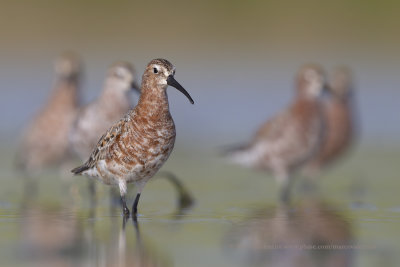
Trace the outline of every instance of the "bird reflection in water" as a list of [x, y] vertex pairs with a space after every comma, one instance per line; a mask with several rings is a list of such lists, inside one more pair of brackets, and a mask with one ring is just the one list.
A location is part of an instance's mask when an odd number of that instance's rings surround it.
[[22, 261], [24, 266], [27, 262], [31, 266], [71, 266], [76, 264], [83, 256], [85, 252], [85, 241], [83, 233], [82, 222], [75, 216], [71, 216], [71, 212], [66, 210], [60, 210], [55, 203], [53, 207], [45, 207], [37, 205], [30, 205], [24, 204], [24, 208], [21, 212], [21, 217], [19, 227], [19, 245], [15, 256], [18, 261]]
[[248, 265], [275, 266], [351, 266], [353, 255], [352, 244], [354, 244], [350, 223], [330, 206], [319, 200], [306, 200], [299, 205], [279, 204], [278, 206], [257, 211], [247, 220], [233, 227], [224, 238], [224, 245], [229, 253], [243, 261]]
[[[150, 240], [146, 236], [139, 226], [139, 222], [133, 218], [121, 217], [119, 208], [116, 213], [100, 217], [92, 210], [80, 210], [79, 197], [70, 195], [69, 197], [58, 195], [58, 198], [52, 198], [51, 203], [46, 201], [45, 198], [35, 195], [31, 197], [25, 197], [20, 207], [19, 215], [18, 236], [19, 242], [14, 257], [20, 265], [41, 266], [172, 266], [172, 260]], [[177, 210], [168, 216], [174, 217], [184, 212], [186, 205], [185, 188], [183, 188], [184, 194], [179, 196]], [[74, 192], [79, 195], [79, 192]]]
[[[118, 240], [118, 266], [144, 266], [148, 267], [155, 266], [173, 266], [172, 261], [169, 257], [158, 250], [152, 244], [148, 239], [144, 239], [140, 232], [139, 223], [135, 217], [132, 217], [131, 219], [124, 217], [121, 229]], [[135, 238], [135, 244], [132, 250], [130, 246], [129, 247], [126, 239], [129, 232], [127, 234], [127, 228], [130, 224], [133, 226]]]
[[170, 257], [157, 249], [155, 245], [141, 234], [138, 221], [119, 216], [114, 216], [107, 218], [92, 219], [78, 216], [76, 212], [58, 207], [46, 209], [32, 205], [22, 213], [20, 227], [20, 244], [16, 252], [15, 256], [21, 265], [40, 266], [173, 266]]
[[[111, 206], [110, 228], [108, 231], [96, 232], [98, 219], [91, 220], [90, 225], [86, 230], [85, 236], [90, 238], [87, 239], [89, 251], [86, 261], [88, 265], [105, 266], [173, 266], [172, 260], [155, 246], [153, 242], [145, 237], [141, 232], [137, 216], [128, 217], [126, 216], [120, 216], [120, 210], [119, 205]], [[193, 199], [186, 189], [173, 174], [166, 172], [162, 172], [162, 175], [171, 181], [175, 186], [178, 192], [177, 207], [176, 211], [172, 214], [172, 218], [179, 219], [181, 215], [185, 213], [194, 203]], [[106, 242], [99, 240], [101, 235], [108, 235]], [[89, 212], [89, 214], [94, 214], [94, 212]]]
[[[90, 240], [91, 251], [86, 260], [87, 265], [100, 266], [143, 266], [147, 267], [156, 266], [173, 266], [171, 259], [161, 251], [161, 252], [148, 239], [144, 239], [140, 231], [139, 224], [135, 217], [130, 218], [117, 216], [115, 216], [110, 218], [110, 231], [107, 231], [107, 240], [105, 241], [100, 239], [101, 232], [98, 232], [95, 240]], [[89, 229], [94, 230], [94, 228]]]

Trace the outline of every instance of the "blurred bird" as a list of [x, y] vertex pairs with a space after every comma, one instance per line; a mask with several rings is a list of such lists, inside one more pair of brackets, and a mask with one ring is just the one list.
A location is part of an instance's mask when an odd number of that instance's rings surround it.
[[24, 132], [17, 156], [17, 166], [30, 174], [41, 170], [52, 165], [61, 163], [68, 155], [68, 134], [79, 105], [79, 94], [81, 74], [82, 70], [80, 60], [78, 56], [72, 53], [64, 53], [55, 61], [55, 72], [56, 76], [53, 91], [48, 101], [27, 128]]
[[325, 75], [321, 67], [313, 64], [302, 66], [298, 72], [296, 79], [296, 97], [289, 107], [274, 117], [270, 119], [263, 125], [259, 129], [249, 144], [235, 148], [227, 149], [225, 152], [229, 160], [233, 162], [244, 166], [249, 167], [272, 171], [277, 181], [280, 185], [280, 198], [284, 201], [288, 200], [292, 175], [295, 170], [307, 162], [316, 152], [320, 145], [323, 132], [323, 124], [319, 102], [319, 98], [325, 86]]
[[139, 86], [137, 82], [136, 72], [131, 64], [126, 62], [117, 62], [110, 67], [107, 74], [102, 94], [94, 101], [81, 108], [80, 108], [69, 134], [70, 145], [73, 152], [82, 160], [87, 159], [103, 133], [129, 111], [134, 106], [128, 95], [131, 89], [139, 91]]
[[329, 89], [330, 94], [322, 103], [323, 115], [326, 127], [322, 145], [320, 150], [309, 164], [306, 165], [304, 173], [310, 176], [314, 176], [320, 172], [322, 168], [328, 166], [342, 156], [350, 147], [353, 139], [354, 131], [354, 121], [352, 99], [353, 88], [351, 71], [345, 67], [340, 67], [335, 70]]
[[192, 104], [194, 103], [187, 91], [174, 79], [175, 67], [168, 61], [164, 59], [155, 59], [149, 63], [142, 77], [141, 95], [137, 106], [109, 129], [100, 139], [86, 163], [72, 170], [75, 175], [80, 174], [98, 178], [106, 184], [119, 186], [124, 214], [128, 217], [130, 212], [126, 205], [125, 196], [127, 189], [127, 184], [134, 182], [137, 189], [137, 194], [132, 209], [133, 214], [137, 215], [137, 207], [142, 190], [146, 183], [158, 171], [168, 158], [173, 148], [176, 134], [174, 122], [169, 111], [169, 106], [166, 91], [168, 85], [173, 86], [186, 95]]

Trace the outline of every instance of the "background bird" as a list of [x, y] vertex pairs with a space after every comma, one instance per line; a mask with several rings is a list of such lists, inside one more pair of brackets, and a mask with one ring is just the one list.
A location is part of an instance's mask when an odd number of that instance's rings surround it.
[[69, 52], [63, 54], [56, 60], [54, 69], [56, 74], [54, 86], [49, 99], [24, 132], [19, 149], [17, 153], [17, 164], [19, 168], [23, 169], [28, 173], [39, 171], [46, 167], [61, 163], [69, 155], [68, 144], [68, 134], [79, 105], [79, 98], [80, 84], [82, 69], [79, 57], [75, 54]]
[[226, 150], [225, 152], [229, 160], [235, 163], [248, 167], [271, 171], [280, 185], [280, 198], [287, 202], [289, 195], [289, 190], [293, 172], [299, 167], [306, 163], [316, 152], [320, 145], [323, 132], [323, 124], [319, 102], [319, 98], [325, 86], [325, 74], [320, 66], [313, 64], [309, 64], [302, 67], [298, 72], [296, 79], [296, 95], [289, 107], [270, 119], [260, 127], [250, 143], [242, 146]]
[[353, 82], [350, 69], [346, 67], [339, 67], [334, 71], [329, 88], [329, 95], [323, 99], [322, 104], [323, 115], [326, 128], [321, 148], [312, 161], [305, 167], [305, 173], [309, 176], [316, 176], [321, 170], [323, 168], [330, 165], [343, 155], [349, 148], [353, 140], [355, 124], [354, 119], [353, 103], [352, 99], [353, 93]]
[[96, 100], [80, 108], [69, 134], [70, 145], [73, 152], [82, 160], [87, 159], [101, 136], [112, 124], [116, 122], [132, 108], [133, 104], [129, 96], [129, 92], [133, 89], [139, 91], [139, 86], [137, 82], [136, 72], [131, 64], [127, 62], [118, 62], [109, 67], [105, 81], [102, 93]]
[[73, 174], [81, 174], [98, 178], [106, 184], [119, 186], [123, 207], [124, 214], [129, 216], [129, 210], [126, 205], [125, 196], [127, 189], [127, 184], [134, 182], [137, 189], [137, 194], [131, 211], [136, 215], [138, 202], [143, 188], [149, 179], [158, 171], [168, 158], [174, 146], [176, 133], [174, 123], [170, 113], [166, 90], [169, 84], [186, 95], [192, 104], [194, 103], [187, 91], [174, 79], [175, 67], [168, 61], [164, 59], [155, 59], [149, 63], [142, 77], [141, 94], [138, 105], [115, 124], [103, 135], [86, 163], [72, 170]]

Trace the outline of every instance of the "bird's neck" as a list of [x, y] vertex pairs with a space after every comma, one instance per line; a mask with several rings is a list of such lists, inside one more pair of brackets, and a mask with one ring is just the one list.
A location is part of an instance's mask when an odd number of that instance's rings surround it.
[[110, 110], [114, 110], [118, 112], [122, 112], [124, 113], [128, 111], [131, 107], [131, 101], [129, 95], [129, 89], [123, 88], [126, 85], [118, 84], [119, 83], [106, 82], [105, 87], [99, 100], [100, 105], [104, 107], [109, 107]]
[[309, 94], [308, 94], [304, 92], [299, 92], [295, 98], [295, 102], [315, 103], [317, 103], [319, 100], [319, 98], [320, 97]]
[[292, 108], [296, 109], [295, 110], [299, 109], [303, 110], [304, 109], [308, 110], [312, 110], [320, 108], [320, 102], [318, 98], [304, 97], [297, 97], [292, 104]]
[[56, 79], [55, 83], [55, 87], [60, 88], [60, 87], [65, 88], [78, 87], [81, 82], [81, 79], [79, 75], [73, 75], [69, 76], [60, 76]]
[[332, 100], [333, 98], [335, 102], [346, 104], [351, 101], [351, 95], [344, 95], [332, 94]]
[[138, 115], [148, 117], [152, 120], [156, 121], [161, 120], [167, 120], [172, 119], [169, 111], [169, 107], [167, 94], [165, 89], [155, 86], [151, 86], [142, 85], [140, 98], [137, 107], [135, 108]]
[[58, 103], [56, 104], [70, 107], [74, 107], [78, 105], [79, 103], [79, 80], [77, 79], [61, 78], [57, 80], [56, 81], [54, 85], [54, 90], [50, 98], [51, 98], [50, 102]]

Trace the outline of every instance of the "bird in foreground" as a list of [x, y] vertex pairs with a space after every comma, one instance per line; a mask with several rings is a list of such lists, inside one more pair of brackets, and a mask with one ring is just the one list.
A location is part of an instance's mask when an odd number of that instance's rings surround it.
[[68, 133], [79, 106], [79, 98], [81, 71], [81, 64], [77, 55], [70, 53], [65, 53], [55, 61], [55, 68], [56, 78], [52, 93], [48, 101], [34, 119], [24, 132], [17, 156], [17, 166], [29, 173], [36, 172], [55, 164], [59, 164], [69, 155], [68, 142]]
[[111, 127], [100, 139], [88, 160], [83, 165], [71, 170], [75, 175], [80, 174], [96, 178], [109, 185], [118, 185], [120, 192], [124, 215], [128, 217], [130, 212], [126, 204], [125, 197], [128, 183], [135, 183], [137, 194], [132, 207], [132, 212], [136, 218], [138, 204], [141, 193], [145, 185], [161, 167], [165, 163], [173, 149], [176, 134], [174, 122], [170, 113], [166, 88], [170, 85], [182, 92], [193, 105], [193, 100], [187, 91], [174, 79], [175, 67], [168, 61], [164, 59], [154, 59], [148, 64], [142, 77], [141, 94], [137, 106], [126, 114], [123, 118]]
[[[72, 127], [69, 135], [71, 151], [78, 156], [83, 161], [89, 157], [92, 151], [96, 146], [100, 137], [105, 132], [134, 106], [128, 94], [133, 90], [140, 92], [140, 87], [137, 81], [137, 76], [136, 71], [130, 63], [126, 62], [115, 62], [108, 70], [102, 93], [96, 100], [80, 108]], [[178, 204], [180, 210], [190, 206], [194, 201], [189, 192], [181, 181], [173, 174], [169, 172], [162, 172], [160, 175], [170, 181], [177, 191], [179, 196]], [[91, 195], [92, 204], [94, 204], [95, 190], [95, 181], [89, 178], [89, 191]], [[118, 195], [117, 199], [119, 199], [119, 193], [116, 194], [113, 189], [110, 194], [115, 200], [115, 195]]]
[[327, 98], [322, 101], [322, 110], [326, 128], [321, 148], [314, 158], [305, 166], [305, 173], [310, 176], [314, 176], [320, 172], [322, 168], [329, 166], [339, 158], [350, 148], [354, 134], [354, 118], [352, 97], [353, 87], [351, 71], [345, 67], [338, 67], [334, 72], [329, 88], [329, 94]]
[[280, 198], [284, 201], [288, 201], [291, 182], [293, 174], [298, 168], [306, 163], [316, 152], [320, 145], [323, 132], [323, 124], [319, 100], [321, 94], [326, 85], [324, 72], [320, 66], [311, 64], [302, 67], [298, 72], [296, 79], [296, 95], [293, 102], [284, 110], [269, 120], [260, 127], [249, 144], [225, 150], [228, 160], [243, 166], [264, 170], [271, 171], [275, 177], [280, 187]]

